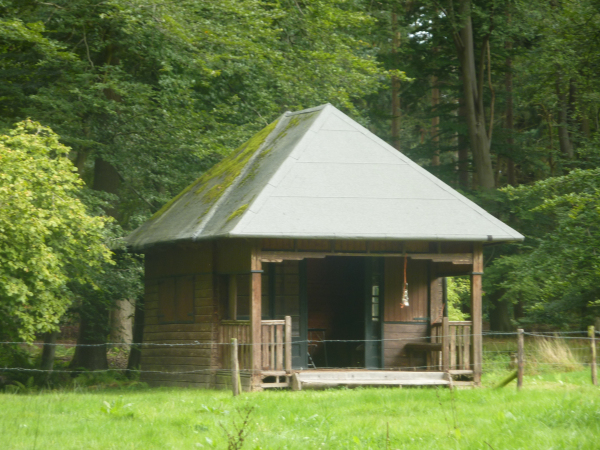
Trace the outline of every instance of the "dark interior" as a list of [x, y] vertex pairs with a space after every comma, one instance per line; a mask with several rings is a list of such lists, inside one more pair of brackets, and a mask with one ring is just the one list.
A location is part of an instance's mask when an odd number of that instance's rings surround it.
[[[308, 337], [309, 341], [309, 367], [313, 365], [317, 368], [326, 368], [365, 367], [364, 355], [365, 317], [364, 311], [365, 285], [365, 258], [335, 256], [318, 259], [307, 259]], [[330, 342], [332, 341], [348, 341], [346, 342]]]

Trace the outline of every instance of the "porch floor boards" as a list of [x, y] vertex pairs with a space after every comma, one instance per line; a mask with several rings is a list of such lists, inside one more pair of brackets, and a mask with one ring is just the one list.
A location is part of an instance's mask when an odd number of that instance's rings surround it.
[[307, 387], [362, 386], [443, 386], [452, 388], [453, 384], [452, 378], [450, 374], [443, 372], [424, 372], [376, 370], [340, 370], [331, 369], [327, 370], [310, 370], [295, 372], [292, 376], [292, 389], [298, 390]]

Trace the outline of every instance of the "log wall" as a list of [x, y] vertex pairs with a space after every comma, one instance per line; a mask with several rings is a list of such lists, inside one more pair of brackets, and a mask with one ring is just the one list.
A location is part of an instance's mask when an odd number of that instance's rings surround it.
[[[183, 247], [173, 246], [146, 255], [145, 307], [144, 346], [142, 352], [141, 367], [142, 371], [156, 371], [156, 373], [142, 373], [141, 380], [153, 385], [190, 386], [209, 388], [214, 382], [214, 376], [210, 371], [216, 367], [217, 357], [217, 348], [215, 344], [217, 337], [217, 306], [214, 300], [215, 281], [213, 273], [213, 247], [211, 243]], [[159, 316], [159, 282], [168, 277], [176, 277], [185, 275], [194, 276], [193, 323], [161, 323]], [[151, 344], [171, 344], [172, 346], [154, 345]], [[188, 344], [180, 346], [172, 344]]]
[[405, 354], [404, 347], [407, 343], [412, 342], [420, 343], [427, 342], [429, 315], [429, 278], [428, 273], [430, 264], [426, 261], [407, 259], [407, 276], [409, 300], [409, 307], [402, 307], [404, 275], [404, 258], [398, 257], [390, 257], [385, 259], [384, 314], [384, 327], [383, 331], [384, 345], [383, 355], [385, 368], [398, 368], [425, 365], [425, 359], [420, 357], [412, 360]]

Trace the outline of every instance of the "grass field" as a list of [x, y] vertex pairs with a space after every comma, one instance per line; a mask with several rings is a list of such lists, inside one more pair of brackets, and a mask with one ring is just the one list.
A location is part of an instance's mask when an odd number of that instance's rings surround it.
[[[176, 389], [106, 390], [53, 391], [34, 394], [0, 394], [0, 448], [5, 449], [174, 449], [227, 448], [227, 433], [233, 435], [239, 432], [243, 413], [251, 408], [243, 449], [576, 449], [598, 449], [600, 445], [600, 389], [590, 384], [588, 371], [526, 376], [524, 389], [517, 393], [513, 384], [501, 390], [483, 389], [451, 391], [444, 389], [340, 389], [296, 392], [282, 391], [246, 394], [234, 399], [229, 392]], [[486, 378], [486, 384], [493, 384], [494, 380]]]

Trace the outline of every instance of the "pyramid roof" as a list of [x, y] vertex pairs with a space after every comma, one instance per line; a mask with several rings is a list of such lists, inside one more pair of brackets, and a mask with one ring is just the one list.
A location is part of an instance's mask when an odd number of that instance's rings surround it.
[[199, 178], [127, 238], [128, 244], [136, 251], [158, 244], [226, 237], [255, 238], [439, 240], [460, 241], [522, 241], [523, 236], [444, 183], [330, 104], [284, 114]]

